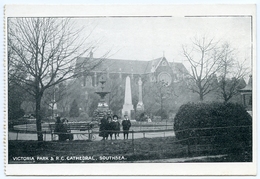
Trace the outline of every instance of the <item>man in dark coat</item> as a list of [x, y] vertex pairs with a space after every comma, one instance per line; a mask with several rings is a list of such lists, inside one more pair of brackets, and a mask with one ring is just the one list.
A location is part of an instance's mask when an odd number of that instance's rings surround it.
[[106, 117], [104, 116], [101, 120], [100, 127], [99, 132], [100, 130], [99, 136], [102, 137], [104, 138], [101, 140], [104, 140], [108, 138], [108, 134], [107, 130], [108, 130], [109, 123]]
[[65, 140], [70, 139], [68, 140], [73, 140], [73, 134], [71, 132], [70, 127], [68, 121], [68, 119], [64, 118], [62, 121], [64, 128], [64, 132], [67, 134], [64, 134], [64, 138]]
[[60, 117], [58, 117], [60, 116], [56, 117], [55, 127], [54, 132], [58, 134], [59, 139], [57, 140], [61, 141], [65, 141], [66, 139], [66, 135], [65, 133], [67, 132], [66, 129], [61, 121]]
[[128, 135], [130, 127], [131, 127], [131, 123], [127, 115], [124, 115], [124, 120], [122, 122], [124, 136], [124, 140], [125, 138], [128, 139]]

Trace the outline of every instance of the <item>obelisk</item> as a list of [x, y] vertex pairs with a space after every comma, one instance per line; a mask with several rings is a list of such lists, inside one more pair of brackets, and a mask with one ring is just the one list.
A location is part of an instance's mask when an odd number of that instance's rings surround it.
[[131, 88], [130, 77], [128, 76], [126, 77], [125, 90], [125, 94], [124, 103], [122, 111], [122, 115], [123, 117], [126, 113], [129, 117], [130, 120], [131, 118], [131, 111], [134, 110], [132, 102]]
[[139, 88], [139, 100], [137, 106], [137, 110], [143, 111], [144, 109], [144, 107], [142, 97], [142, 81], [140, 76], [139, 78], [138, 84]]

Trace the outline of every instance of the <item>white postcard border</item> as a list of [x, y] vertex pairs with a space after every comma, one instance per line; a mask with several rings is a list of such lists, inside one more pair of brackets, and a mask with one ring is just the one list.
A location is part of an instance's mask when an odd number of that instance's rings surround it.
[[[256, 5], [228, 5], [9, 5], [5, 6], [5, 25], [8, 17], [65, 17], [106, 16], [168, 16], [168, 15], [176, 17], [193, 16], [206, 16], [210, 15], [215, 16], [220, 16], [251, 15], [253, 18], [253, 88], [253, 102], [254, 106], [253, 115], [253, 162], [245, 163], [170, 163], [135, 164], [131, 163], [111, 164], [107, 163], [103, 164], [8, 164], [7, 149], [7, 132], [5, 129], [5, 161], [6, 175], [186, 175], [256, 175], [257, 165], [256, 166], [257, 153], [256, 136], [257, 132], [256, 127], [256, 82]], [[5, 56], [5, 85], [7, 85], [7, 61]], [[7, 86], [5, 86], [5, 94], [7, 94]], [[5, 104], [7, 104], [7, 98], [5, 95]], [[7, 120], [5, 120], [5, 126], [7, 126]], [[7, 114], [5, 109], [5, 118]], [[5, 47], [5, 51], [7, 51], [6, 46]]]

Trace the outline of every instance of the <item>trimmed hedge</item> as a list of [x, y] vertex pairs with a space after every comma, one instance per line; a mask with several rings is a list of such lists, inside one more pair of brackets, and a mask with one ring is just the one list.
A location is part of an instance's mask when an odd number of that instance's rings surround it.
[[239, 145], [243, 145], [243, 146], [251, 144], [252, 140], [252, 119], [251, 115], [247, 112], [243, 106], [239, 104], [229, 103], [226, 104], [222, 103], [215, 102], [211, 103], [190, 103], [182, 105], [176, 115], [174, 119], [174, 128], [175, 134], [177, 139], [183, 141], [180, 143], [189, 145], [198, 144], [202, 145], [205, 144], [213, 144], [222, 147], [230, 148]]

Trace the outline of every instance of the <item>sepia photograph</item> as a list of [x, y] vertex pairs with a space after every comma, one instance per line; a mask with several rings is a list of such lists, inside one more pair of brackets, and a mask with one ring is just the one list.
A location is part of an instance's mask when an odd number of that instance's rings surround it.
[[[240, 6], [234, 6], [234, 13], [232, 13], [233, 6], [228, 6], [231, 12], [215, 13], [220, 11], [217, 5], [212, 7], [214, 13], [204, 13], [206, 8], [192, 12], [176, 15], [171, 11], [179, 6], [162, 6], [157, 14], [154, 6], [141, 6], [133, 13], [134, 6], [102, 6], [100, 10], [95, 12], [100, 6], [78, 7], [79, 13], [66, 12], [66, 7], [32, 6], [38, 9], [47, 9], [52, 13], [23, 14], [19, 12], [12, 14], [18, 8], [27, 10], [31, 6], [5, 6], [7, 13], [5, 20], [6, 56], [5, 60], [6, 82], [6, 144], [5, 142], [7, 172], [12, 175], [23, 174], [10, 169], [22, 167], [47, 167], [55, 166], [62, 168], [63, 164], [75, 166], [118, 166], [161, 165], [200, 165], [214, 164], [226, 166], [236, 164], [254, 166], [244, 174], [254, 174], [256, 166], [254, 134], [255, 114], [254, 88], [256, 52], [255, 31], [255, 5], [248, 5], [240, 14], [236, 11]], [[119, 174], [128, 176], [130, 171], [125, 172], [107, 172], [107, 175]], [[63, 10], [64, 15], [55, 15], [54, 10]], [[84, 9], [93, 9], [84, 15], [80, 12]], [[88, 172], [89, 175], [104, 175], [97, 172]], [[193, 170], [186, 175], [197, 175]], [[186, 9], [194, 9], [190, 6], [180, 6]], [[147, 174], [145, 170], [135, 174]], [[119, 12], [112, 13], [115, 7]], [[123, 9], [130, 13], [122, 13]], [[35, 171], [30, 171], [36, 176]], [[216, 173], [205, 173], [209, 175]]]

